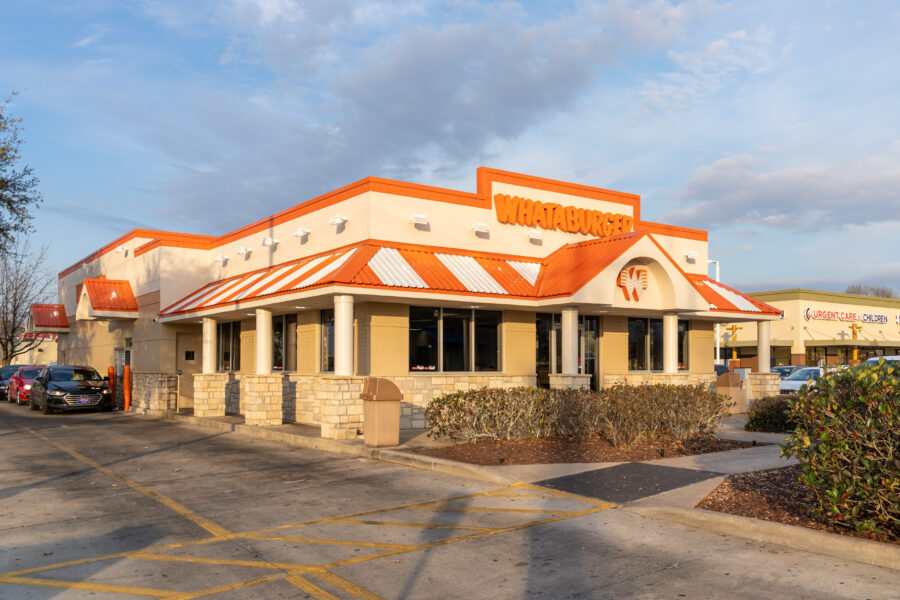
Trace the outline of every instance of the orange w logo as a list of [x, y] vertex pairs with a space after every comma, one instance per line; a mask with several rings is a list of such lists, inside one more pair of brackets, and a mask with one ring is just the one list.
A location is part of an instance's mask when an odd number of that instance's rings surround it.
[[648, 270], [635, 267], [630, 267], [622, 270], [619, 275], [618, 280], [618, 286], [622, 289], [626, 300], [630, 300], [639, 301], [639, 291], [643, 291], [647, 288], [648, 274]]

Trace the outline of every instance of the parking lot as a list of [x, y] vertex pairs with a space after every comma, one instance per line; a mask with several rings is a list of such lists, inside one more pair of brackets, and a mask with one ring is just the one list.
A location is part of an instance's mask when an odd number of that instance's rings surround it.
[[530, 485], [503, 486], [247, 438], [233, 433], [217, 433], [119, 412], [44, 416], [13, 405], [0, 404], [0, 448], [4, 457], [0, 481], [0, 598], [365, 598], [575, 598], [740, 597], [895, 598], [898, 573], [647, 519], [617, 509], [611, 504]]

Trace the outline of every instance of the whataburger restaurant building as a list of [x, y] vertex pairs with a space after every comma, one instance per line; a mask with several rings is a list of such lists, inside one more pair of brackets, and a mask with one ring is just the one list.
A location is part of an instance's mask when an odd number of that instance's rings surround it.
[[[716, 322], [755, 323], [761, 340], [769, 340], [769, 322], [781, 318], [779, 310], [707, 278], [707, 232], [642, 221], [639, 196], [480, 167], [475, 194], [377, 178], [364, 179], [219, 237], [134, 229], [58, 274], [59, 304], [33, 306], [31, 331], [59, 333], [59, 362], [88, 364], [104, 372], [109, 365], [131, 364], [134, 406], [156, 410], [193, 409], [196, 417], [243, 414], [247, 424], [264, 425], [298, 422], [320, 425], [322, 437], [349, 438], [363, 430], [361, 391], [366, 376], [389, 377], [403, 392], [401, 428], [424, 427], [424, 409], [430, 399], [445, 392], [487, 386], [603, 387], [619, 382], [712, 383]], [[764, 388], [778, 384], [766, 373], [751, 376], [752, 384]], [[761, 357], [770, 352], [766, 343], [756, 349]]]

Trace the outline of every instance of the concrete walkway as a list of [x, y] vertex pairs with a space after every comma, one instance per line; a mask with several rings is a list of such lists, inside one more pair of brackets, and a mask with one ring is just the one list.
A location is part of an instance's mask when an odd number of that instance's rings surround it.
[[299, 424], [288, 424], [264, 428], [244, 425], [242, 417], [234, 416], [206, 419], [160, 411], [147, 415], [192, 426], [234, 432], [300, 447], [307, 447], [447, 473], [458, 476], [502, 484], [528, 483], [615, 503], [621, 509], [647, 517], [783, 545], [793, 548], [900, 570], [900, 547], [841, 535], [693, 508], [730, 474], [769, 469], [796, 464], [797, 460], [781, 457], [781, 444], [786, 435], [743, 431], [744, 415], [728, 417], [717, 432], [719, 438], [756, 442], [762, 445], [744, 449], [634, 463], [578, 463], [495, 466], [485, 467], [409, 452], [413, 448], [444, 445], [448, 443], [429, 438], [424, 430], [402, 431], [400, 447], [392, 448], [368, 448], [362, 439], [340, 441], [321, 438], [318, 427]]

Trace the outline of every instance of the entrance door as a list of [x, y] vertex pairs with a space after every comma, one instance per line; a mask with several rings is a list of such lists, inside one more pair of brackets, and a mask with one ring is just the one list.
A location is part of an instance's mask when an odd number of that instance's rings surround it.
[[582, 316], [580, 326], [580, 351], [582, 374], [591, 374], [590, 389], [595, 391], [599, 391], [599, 362], [598, 358], [599, 350], [599, 317], [595, 316]]
[[202, 337], [201, 333], [176, 333], [176, 367], [179, 377], [179, 383], [178, 388], [179, 392], [178, 409], [193, 408], [193, 374], [201, 372], [201, 352]]

